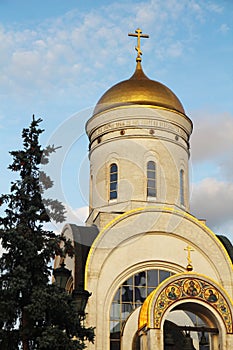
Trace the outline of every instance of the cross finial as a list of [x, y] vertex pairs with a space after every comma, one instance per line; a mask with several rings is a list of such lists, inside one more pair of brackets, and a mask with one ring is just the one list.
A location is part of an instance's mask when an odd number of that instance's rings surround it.
[[183, 250], [187, 251], [187, 259], [188, 263], [187, 268], [186, 266], [187, 271], [192, 271], [193, 269], [191, 257], [191, 252], [195, 250], [189, 245]]
[[145, 34], [142, 34], [142, 30], [139, 28], [135, 30], [135, 33], [137, 34], [131, 33], [129, 33], [128, 36], [137, 37], [137, 46], [135, 47], [135, 51], [136, 50], [138, 54], [137, 55], [136, 61], [139, 62], [141, 62], [141, 57], [142, 53], [140, 45], [140, 38], [149, 38], [149, 35]]

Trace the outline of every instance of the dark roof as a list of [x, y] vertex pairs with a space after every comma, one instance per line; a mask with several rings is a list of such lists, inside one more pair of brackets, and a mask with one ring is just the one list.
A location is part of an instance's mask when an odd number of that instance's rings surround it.
[[97, 236], [99, 232], [98, 228], [94, 225], [90, 226], [78, 226], [74, 224], [69, 224], [72, 230], [73, 238], [74, 242], [90, 248], [94, 240]]
[[84, 287], [85, 271], [87, 257], [91, 247], [93, 243], [99, 232], [98, 228], [94, 225], [90, 226], [78, 226], [74, 224], [69, 224], [70, 227], [72, 231], [73, 241], [74, 241], [75, 253], [75, 266], [74, 270], [75, 280], [75, 288], [79, 288], [77, 287], [82, 286]]
[[233, 248], [232, 244], [228, 238], [222, 235], [217, 235], [217, 237], [221, 242], [224, 246], [227, 251], [232, 262], [233, 262]]

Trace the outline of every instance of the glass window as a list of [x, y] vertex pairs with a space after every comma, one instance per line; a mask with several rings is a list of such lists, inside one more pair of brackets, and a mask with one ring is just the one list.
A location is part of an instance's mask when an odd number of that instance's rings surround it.
[[114, 296], [111, 308], [110, 317], [110, 350], [120, 350], [120, 344], [121, 340], [120, 334], [125, 321], [128, 317], [136, 308], [141, 306], [148, 295], [165, 279], [174, 273], [164, 270], [152, 269], [136, 273], [126, 280], [119, 288]]
[[[112, 333], [116, 333], [120, 332], [120, 323], [115, 321], [110, 321], [110, 332]], [[115, 335], [116, 337], [116, 334]]]
[[118, 168], [116, 164], [114, 163], [110, 165], [110, 170], [109, 193], [109, 197], [111, 201], [111, 199], [115, 199], [117, 198], [117, 194], [118, 178]]
[[169, 271], [159, 270], [159, 280], [162, 281], [166, 279], [171, 276], [171, 273]]
[[184, 205], [184, 170], [182, 170], [184, 169], [180, 170], [180, 204], [183, 205]]
[[156, 167], [155, 162], [151, 161], [150, 160], [147, 164], [147, 196], [150, 197], [156, 197]]
[[124, 285], [133, 285], [133, 276], [131, 277], [122, 284]]
[[120, 318], [120, 304], [116, 303], [112, 303], [111, 310], [110, 318], [111, 320], [115, 320]]
[[115, 302], [116, 301], [119, 301], [120, 299], [120, 293], [121, 289], [119, 287], [119, 289], [116, 293], [114, 297]]
[[147, 272], [147, 282], [149, 287], [157, 286], [158, 284], [158, 270], [150, 270], [148, 271]]

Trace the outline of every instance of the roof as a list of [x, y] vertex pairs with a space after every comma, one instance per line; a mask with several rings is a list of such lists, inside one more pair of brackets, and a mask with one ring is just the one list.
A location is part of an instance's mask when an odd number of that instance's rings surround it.
[[72, 231], [73, 241], [74, 241], [75, 253], [75, 273], [74, 271], [75, 279], [75, 287], [76, 289], [79, 285], [84, 286], [84, 281], [86, 261], [88, 256], [88, 254], [93, 242], [97, 236], [99, 232], [98, 228], [94, 225], [90, 226], [78, 226], [74, 224], [69, 224], [70, 227]]
[[233, 262], [233, 248], [232, 244], [228, 238], [222, 235], [217, 235], [217, 237], [221, 242], [224, 246], [227, 251], [232, 262]]
[[175, 111], [180, 113], [185, 114], [184, 108], [181, 103], [177, 97], [168, 87], [157, 81], [149, 79], [144, 73], [140, 62], [137, 62], [136, 70], [132, 76], [127, 80], [122, 81], [107, 90], [104, 94], [99, 100], [95, 107], [93, 115], [95, 115], [99, 113], [113, 108], [134, 104], [146, 105], [150, 105]]

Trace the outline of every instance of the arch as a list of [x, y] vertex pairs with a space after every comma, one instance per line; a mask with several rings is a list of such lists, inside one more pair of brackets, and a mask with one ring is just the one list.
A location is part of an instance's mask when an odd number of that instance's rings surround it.
[[122, 332], [121, 350], [127, 350], [131, 349], [136, 350], [136, 345], [137, 339], [136, 334], [138, 318], [140, 310], [140, 308], [136, 308], [129, 316], [126, 321], [123, 329]]
[[[98, 263], [93, 264], [94, 257], [100, 249], [105, 253], [107, 248], [110, 251], [114, 249], [124, 241], [129, 240], [131, 236], [136, 237], [137, 234], [141, 234], [140, 225], [144, 228], [142, 232], [163, 232], [165, 234], [168, 230], [164, 223], [170, 222], [169, 233], [169, 237], [172, 237], [171, 233], [177, 237], [185, 238], [185, 242], [194, 245], [194, 249], [200, 247], [202, 254], [211, 261], [215, 261], [215, 265], [217, 268], [217, 280], [222, 281], [221, 276], [232, 272], [232, 262], [224, 246], [216, 236], [204, 223], [185, 211], [178, 210], [171, 207], [159, 206], [149, 206], [145, 208], [136, 208], [119, 215], [109, 222], [106, 225], [100, 232], [91, 246], [86, 263], [85, 276], [85, 284], [88, 289], [88, 273], [98, 273], [103, 265], [106, 258], [106, 253], [98, 257]], [[201, 241], [204, 233], [206, 236], [205, 249], [202, 248]], [[129, 223], [127, 230], [122, 230], [122, 226], [127, 219]], [[195, 229], [195, 246], [194, 244], [193, 233]], [[111, 229], [111, 235], [107, 234]], [[230, 292], [233, 289], [229, 288]]]
[[[232, 265], [227, 253], [220, 242], [211, 230], [201, 222], [186, 212], [169, 207], [159, 206], [160, 205], [143, 208], [136, 208], [115, 217], [101, 230], [92, 245], [86, 262], [85, 279], [85, 289], [92, 291], [92, 296], [89, 300], [88, 305], [88, 323], [98, 325], [96, 333], [99, 349], [109, 349], [109, 318], [112, 299], [119, 285], [132, 274], [152, 266], [155, 261], [159, 263], [161, 267], [165, 266], [174, 267], [174, 273], [180, 273], [185, 270], [185, 256], [181, 252], [190, 243], [196, 252], [193, 258], [193, 265], [198, 271], [202, 271], [220, 284], [222, 284], [231, 295], [232, 293], [232, 287], [228, 282], [227, 278], [232, 275]], [[171, 259], [164, 258], [164, 250], [167, 256], [166, 249], [170, 249], [171, 254], [171, 245], [173, 249]], [[96, 313], [96, 307], [101, 301], [103, 310], [99, 313]], [[204, 246], [200, 243], [205, 235]], [[119, 256], [128, 257], [121, 260]], [[128, 254], [130, 245], [132, 252]], [[109, 269], [109, 266], [114, 266], [114, 269]], [[179, 243], [173, 246], [173, 242]], [[176, 257], [173, 261], [172, 256]], [[169, 227], [166, 225], [169, 221]], [[145, 257], [145, 248], [147, 253]], [[139, 221], [140, 225], [136, 225]], [[156, 246], [156, 253], [154, 248]]]
[[153, 292], [147, 298], [142, 306], [139, 318], [139, 329], [141, 329], [145, 326], [149, 328], [161, 329], [165, 319], [165, 316], [169, 311], [182, 304], [193, 303], [205, 306], [206, 309], [211, 313], [217, 315], [224, 325], [225, 325], [226, 333], [233, 334], [232, 317], [232, 312], [233, 308], [232, 301], [222, 287], [207, 277], [196, 273], [189, 273], [187, 274], [180, 274], [170, 277], [166, 280]]

